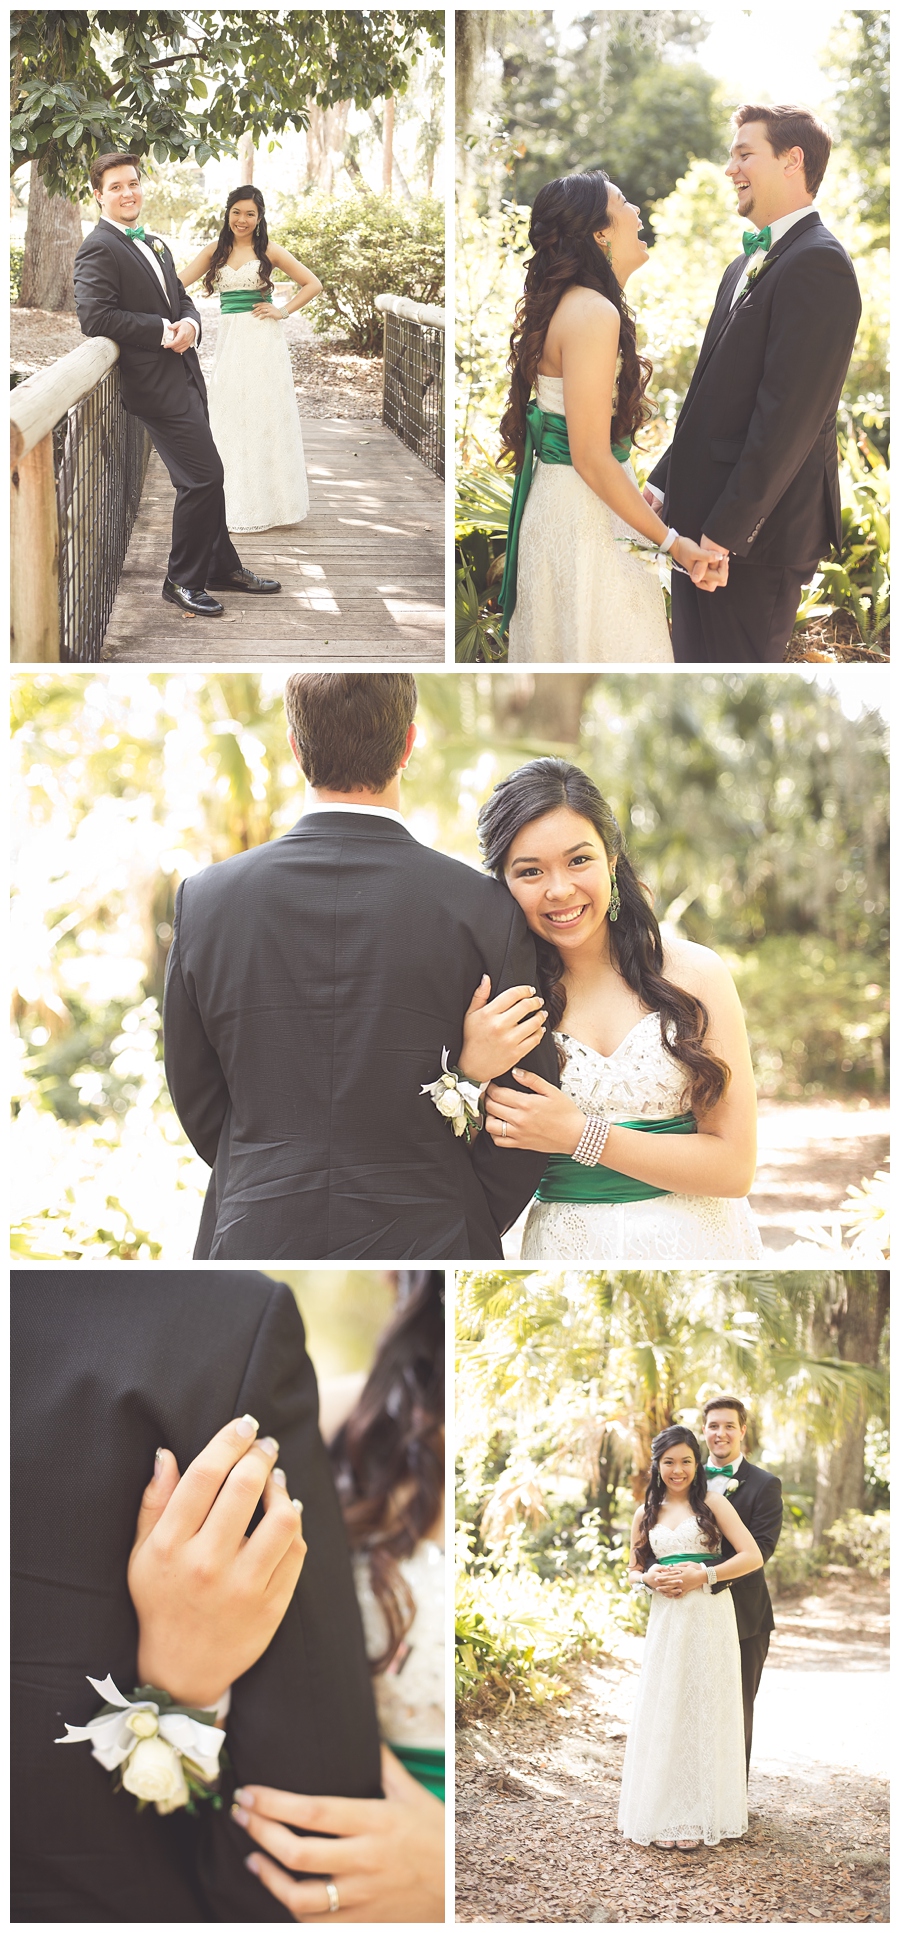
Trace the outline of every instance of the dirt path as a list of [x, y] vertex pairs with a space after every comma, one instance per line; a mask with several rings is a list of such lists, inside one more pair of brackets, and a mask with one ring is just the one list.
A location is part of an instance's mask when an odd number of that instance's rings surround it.
[[722, 1922], [727, 1923], [880, 1923], [888, 1920], [888, 1795], [886, 1775], [887, 1587], [846, 1572], [833, 1574], [812, 1593], [776, 1603], [777, 1629], [760, 1689], [749, 1794], [750, 1830], [743, 1840], [684, 1854], [623, 1844], [615, 1826], [625, 1736], [639, 1668], [641, 1640], [623, 1639], [622, 1656], [577, 1668], [567, 1704], [479, 1722], [460, 1731], [457, 1749], [457, 1920], [468, 1923]]
[[857, 1186], [886, 1162], [889, 1151], [889, 1113], [886, 1106], [852, 1107], [833, 1102], [801, 1106], [762, 1102], [759, 1111], [757, 1175], [750, 1197], [767, 1253], [781, 1253], [797, 1241], [800, 1229], [811, 1219], [826, 1218], [840, 1208], [850, 1185]]

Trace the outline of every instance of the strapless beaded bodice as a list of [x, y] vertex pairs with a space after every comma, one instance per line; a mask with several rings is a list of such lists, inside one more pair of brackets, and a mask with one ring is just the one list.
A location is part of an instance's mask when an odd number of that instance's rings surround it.
[[587, 1113], [602, 1112], [614, 1120], [670, 1118], [684, 1111], [683, 1095], [688, 1071], [672, 1058], [663, 1045], [660, 1014], [649, 1013], [642, 1016], [609, 1057], [562, 1032], [555, 1037], [568, 1057], [561, 1078], [562, 1089]]

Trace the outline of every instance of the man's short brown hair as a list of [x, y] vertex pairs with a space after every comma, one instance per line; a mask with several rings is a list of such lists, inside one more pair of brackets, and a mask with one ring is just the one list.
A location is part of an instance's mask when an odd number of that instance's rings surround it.
[[702, 1407], [702, 1417], [704, 1426], [711, 1411], [723, 1409], [733, 1409], [737, 1414], [742, 1428], [746, 1427], [747, 1421], [747, 1411], [742, 1401], [733, 1395], [726, 1394], [711, 1398]]
[[775, 155], [779, 156], [796, 146], [803, 150], [806, 187], [811, 196], [816, 194], [824, 177], [832, 146], [832, 136], [825, 124], [807, 110], [793, 105], [781, 106], [743, 104], [734, 112], [733, 121], [736, 128], [753, 121], [764, 122], [768, 141]]
[[401, 767], [409, 727], [415, 717], [418, 690], [412, 674], [312, 672], [293, 674], [287, 681], [284, 696], [285, 709], [304, 775], [314, 788], [342, 792], [360, 789], [382, 793]]
[[92, 189], [96, 192], [101, 190], [105, 173], [115, 168], [131, 164], [140, 177], [140, 163], [138, 157], [129, 153], [112, 152], [96, 157], [91, 165], [90, 178]]

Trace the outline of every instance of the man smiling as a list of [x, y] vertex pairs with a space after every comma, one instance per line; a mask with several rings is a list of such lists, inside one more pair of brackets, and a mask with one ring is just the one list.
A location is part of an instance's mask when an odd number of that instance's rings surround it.
[[[774, 1551], [781, 1530], [783, 1514], [780, 1480], [759, 1466], [750, 1465], [742, 1452], [748, 1423], [745, 1405], [737, 1397], [722, 1395], [708, 1400], [703, 1409], [703, 1433], [710, 1454], [706, 1467], [709, 1488], [726, 1495], [767, 1561]], [[754, 1705], [775, 1619], [763, 1568], [713, 1589], [731, 1588], [740, 1644], [746, 1758], [749, 1775]], [[722, 1558], [733, 1556], [733, 1547], [723, 1539]]]
[[735, 131], [727, 173], [736, 191], [738, 213], [748, 221], [742, 252], [726, 269], [672, 442], [650, 475], [644, 497], [672, 524], [707, 547], [731, 552], [729, 581], [712, 597], [699, 595], [689, 576], [672, 575], [673, 652], [678, 663], [780, 662], [790, 639], [802, 589], [827, 551], [841, 542], [836, 415], [862, 309], [853, 265], [839, 241], [826, 229], [813, 203], [831, 154], [831, 135], [817, 118], [800, 107], [743, 105], [734, 115]]

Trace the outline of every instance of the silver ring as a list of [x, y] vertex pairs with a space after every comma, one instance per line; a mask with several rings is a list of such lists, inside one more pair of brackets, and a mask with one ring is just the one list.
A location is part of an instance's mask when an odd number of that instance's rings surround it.
[[340, 1909], [340, 1903], [338, 1891], [332, 1879], [324, 1882], [328, 1901], [328, 1909], [330, 1914], [336, 1914]]

